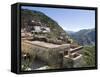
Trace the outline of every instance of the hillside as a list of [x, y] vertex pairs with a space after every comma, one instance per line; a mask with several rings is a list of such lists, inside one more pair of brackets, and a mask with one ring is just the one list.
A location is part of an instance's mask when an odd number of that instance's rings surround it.
[[81, 30], [77, 32], [71, 33], [73, 32], [66, 32], [68, 33], [70, 37], [77, 41], [79, 44], [84, 45], [94, 45], [95, 43], [95, 29], [85, 29]]
[[94, 67], [95, 65], [95, 57], [96, 59], [95, 54], [95, 46], [84, 46], [83, 52], [84, 50], [83, 55], [84, 62], [83, 67]]
[[39, 25], [45, 27], [49, 27], [50, 28], [50, 32], [49, 33], [47, 36], [49, 38], [51, 38], [55, 40], [61, 38], [62, 38], [66, 41], [63, 42], [66, 42], [67, 37], [68, 37], [65, 31], [60, 27], [58, 23], [43, 13], [39, 11], [32, 10], [22, 9], [21, 12], [21, 26], [22, 24], [21, 29], [26, 29], [27, 32], [31, 32], [32, 30], [33, 29], [29, 29], [33, 26]]

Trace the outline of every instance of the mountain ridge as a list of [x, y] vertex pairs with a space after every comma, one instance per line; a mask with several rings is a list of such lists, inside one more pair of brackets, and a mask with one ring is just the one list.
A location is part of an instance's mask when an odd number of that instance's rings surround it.
[[80, 45], [94, 45], [95, 43], [95, 29], [93, 28], [91, 29], [84, 29], [80, 30], [77, 32], [71, 33], [68, 31], [69, 32], [66, 31], [70, 37], [77, 41]]

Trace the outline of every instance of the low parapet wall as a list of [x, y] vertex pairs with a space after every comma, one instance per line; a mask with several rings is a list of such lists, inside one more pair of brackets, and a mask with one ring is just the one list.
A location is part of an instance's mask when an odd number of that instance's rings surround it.
[[72, 48], [68, 51], [71, 53], [73, 53], [79, 51], [84, 48], [82, 47], [84, 46], [78, 46], [80, 47]]

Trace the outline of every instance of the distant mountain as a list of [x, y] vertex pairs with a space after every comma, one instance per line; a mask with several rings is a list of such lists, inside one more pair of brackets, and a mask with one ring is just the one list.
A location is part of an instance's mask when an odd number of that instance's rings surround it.
[[76, 32], [73, 31], [66, 31], [68, 34], [72, 34]]
[[95, 43], [95, 29], [85, 29], [81, 30], [77, 32], [68, 32], [70, 31], [67, 32], [69, 36], [79, 43], [81, 45], [94, 45]]

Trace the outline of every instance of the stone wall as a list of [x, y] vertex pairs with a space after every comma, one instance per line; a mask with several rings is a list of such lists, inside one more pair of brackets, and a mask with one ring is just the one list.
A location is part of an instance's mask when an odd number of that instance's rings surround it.
[[63, 58], [63, 68], [73, 68], [73, 64], [74, 64], [72, 59], [71, 59], [67, 57], [68, 58], [64, 57]]
[[73, 61], [73, 67], [82, 67], [83, 58], [84, 57], [80, 54], [79, 58], [74, 60]]
[[29, 53], [29, 54], [34, 56], [33, 59], [34, 57], [33, 61], [36, 57], [45, 62], [50, 66], [58, 68], [62, 66], [63, 57], [64, 55], [63, 54], [65, 50], [69, 49], [70, 48], [65, 45], [66, 46], [62, 46], [58, 48], [47, 48], [43, 47], [30, 44], [23, 42], [22, 45], [22, 52], [24, 52]]
[[70, 68], [77, 67], [81, 67], [83, 61], [83, 57], [82, 57], [81, 52], [83, 50], [79, 50], [74, 53], [71, 54], [79, 53], [77, 54], [81, 55], [81, 56], [80, 56], [76, 58], [65, 57], [64, 52], [64, 51], [69, 50], [70, 46], [68, 45], [69, 46], [65, 45], [61, 45], [60, 47], [54, 48], [43, 47], [32, 44], [26, 42], [22, 42], [22, 52], [26, 53], [30, 53], [28, 54], [32, 55], [33, 62], [35, 58], [41, 59], [40, 60], [45, 62], [50, 66], [56, 68]]

